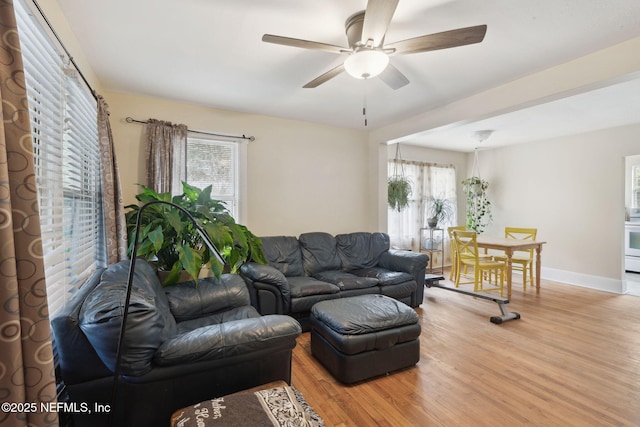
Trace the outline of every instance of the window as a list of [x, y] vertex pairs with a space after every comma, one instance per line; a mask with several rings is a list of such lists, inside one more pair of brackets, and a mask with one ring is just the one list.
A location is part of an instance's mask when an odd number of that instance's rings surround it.
[[97, 103], [74, 69], [65, 64], [64, 56], [56, 47], [49, 35], [21, 0], [15, 2], [16, 16], [21, 40], [32, 132], [45, 268], [50, 316], [62, 308], [69, 297], [97, 267], [105, 266], [106, 254], [101, 206], [100, 156], [97, 129]]
[[457, 218], [456, 176], [455, 169], [452, 165], [443, 165], [431, 163], [389, 160], [388, 165], [388, 177], [393, 176], [397, 168], [395, 163], [402, 164], [403, 175], [410, 181], [412, 190], [407, 207], [399, 212], [390, 208], [388, 210], [388, 232], [391, 241], [391, 245], [405, 249], [419, 250], [420, 244], [420, 228], [427, 227], [427, 220], [430, 197], [435, 197], [449, 200], [454, 209], [452, 216], [447, 223], [439, 223], [437, 227], [443, 229], [456, 224]]
[[189, 137], [187, 141], [186, 170], [186, 180], [189, 184], [202, 189], [212, 184], [212, 198], [225, 202], [227, 208], [233, 217], [238, 221], [239, 207], [239, 143], [231, 142]]

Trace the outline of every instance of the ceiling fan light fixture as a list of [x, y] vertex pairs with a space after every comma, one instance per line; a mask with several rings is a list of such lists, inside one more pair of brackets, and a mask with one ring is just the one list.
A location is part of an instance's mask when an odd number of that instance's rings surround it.
[[474, 132], [474, 135], [480, 144], [481, 143], [489, 138], [494, 132], [494, 130], [479, 130]]
[[344, 67], [348, 74], [357, 79], [366, 79], [375, 77], [384, 71], [389, 62], [389, 56], [380, 50], [368, 49], [365, 50], [359, 50], [349, 56], [344, 63]]

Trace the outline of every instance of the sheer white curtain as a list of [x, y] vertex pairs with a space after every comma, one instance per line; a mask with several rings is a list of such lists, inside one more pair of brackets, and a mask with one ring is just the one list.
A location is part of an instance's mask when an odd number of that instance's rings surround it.
[[400, 164], [404, 172], [404, 176], [411, 182], [412, 192], [409, 198], [409, 206], [399, 212], [390, 208], [388, 212], [388, 232], [392, 246], [419, 251], [420, 228], [427, 227], [427, 220], [430, 197], [449, 199], [453, 207], [453, 213], [448, 221], [439, 223], [438, 228], [444, 229], [445, 241], [444, 255], [446, 264], [449, 257], [449, 249], [446, 228], [456, 224], [457, 215], [456, 180], [455, 166], [431, 163], [406, 161], [393, 159], [388, 162], [388, 176], [392, 176], [395, 170], [400, 170]]

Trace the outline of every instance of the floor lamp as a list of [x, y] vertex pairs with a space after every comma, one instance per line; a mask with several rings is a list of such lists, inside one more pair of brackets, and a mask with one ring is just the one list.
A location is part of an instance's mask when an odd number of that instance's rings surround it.
[[186, 215], [190, 222], [193, 224], [201, 238], [214, 256], [223, 266], [226, 266], [226, 262], [208, 235], [193, 216], [184, 208], [174, 203], [161, 200], [153, 200], [143, 205], [137, 213], [136, 224], [133, 240], [134, 243], [132, 251], [126, 290], [126, 294], [120, 332], [117, 349], [111, 402], [114, 410], [110, 411], [109, 424], [111, 427], [113, 420], [113, 414], [115, 411], [118, 388], [121, 372], [121, 364], [123, 345], [125, 334], [135, 268], [138, 245], [139, 232], [141, 227], [142, 217], [143, 211], [149, 206], [157, 204], [163, 204], [179, 210]]

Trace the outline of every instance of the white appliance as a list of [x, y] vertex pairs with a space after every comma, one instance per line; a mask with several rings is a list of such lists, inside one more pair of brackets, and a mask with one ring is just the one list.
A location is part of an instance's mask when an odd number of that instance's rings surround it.
[[625, 221], [625, 271], [640, 272], [640, 208], [631, 208], [629, 214], [629, 221]]

